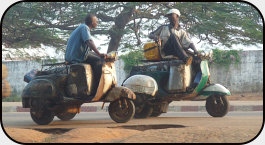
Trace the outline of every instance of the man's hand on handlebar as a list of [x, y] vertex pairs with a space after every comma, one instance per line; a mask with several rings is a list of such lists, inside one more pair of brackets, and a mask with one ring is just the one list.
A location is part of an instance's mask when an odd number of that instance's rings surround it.
[[106, 59], [107, 59], [107, 54], [101, 53], [100, 52], [100, 57]]
[[159, 44], [161, 40], [159, 36], [158, 36], [154, 38], [154, 41]]
[[200, 57], [204, 56], [204, 54], [200, 53], [196, 54]]

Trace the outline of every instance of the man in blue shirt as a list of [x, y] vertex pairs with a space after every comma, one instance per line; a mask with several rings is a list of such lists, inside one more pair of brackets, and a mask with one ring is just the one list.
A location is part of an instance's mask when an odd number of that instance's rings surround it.
[[[85, 19], [85, 24], [82, 24], [77, 27], [71, 34], [71, 35], [67, 43], [67, 46], [65, 56], [65, 60], [69, 63], [80, 63], [90, 61], [92, 60], [89, 60], [91, 55], [96, 57], [91, 58], [99, 61], [100, 57], [104, 57], [107, 55], [105, 54], [101, 54], [97, 49], [92, 39], [90, 32], [91, 29], [96, 28], [97, 24], [98, 24], [98, 20], [96, 16], [91, 14], [88, 14]], [[92, 51], [93, 49], [94, 53]]]
[[91, 65], [94, 75], [96, 86], [95, 84], [94, 92], [92, 92], [92, 94], [96, 92], [96, 90], [97, 86], [98, 86], [102, 71], [102, 67], [103, 63], [102, 58], [106, 58], [107, 55], [99, 52], [96, 47], [92, 39], [90, 32], [91, 29], [96, 28], [97, 24], [98, 24], [98, 20], [96, 16], [91, 14], [88, 14], [85, 19], [85, 24], [81, 24], [72, 32], [70, 37], [67, 43], [67, 46], [65, 56], [65, 60], [68, 64], [79, 63], [87, 63], [91, 64]]

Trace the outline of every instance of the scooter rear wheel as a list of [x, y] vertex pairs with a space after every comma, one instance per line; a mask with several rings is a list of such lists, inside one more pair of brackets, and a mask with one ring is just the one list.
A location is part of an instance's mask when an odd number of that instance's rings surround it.
[[206, 109], [209, 115], [211, 115], [213, 117], [221, 117], [225, 116], [228, 112], [230, 108], [230, 106], [228, 100], [226, 96], [222, 95], [214, 94], [216, 95], [212, 95], [207, 98], [206, 103]]
[[129, 121], [134, 116], [135, 112], [135, 107], [133, 101], [126, 98], [121, 98], [119, 99], [114, 101], [110, 103], [110, 104], [108, 108], [109, 114], [112, 120], [113, 120], [118, 123], [124, 123]]
[[65, 112], [63, 113], [57, 115], [57, 116], [60, 120], [64, 121], [68, 121], [74, 118], [77, 113], [71, 113]]
[[151, 117], [157, 117], [161, 115], [163, 113], [161, 112], [157, 112], [153, 111], [151, 115]]
[[53, 121], [54, 117], [53, 113], [47, 109], [45, 108], [41, 109], [43, 110], [39, 110], [32, 108], [30, 108], [30, 114], [33, 121], [39, 125], [47, 125]]
[[153, 107], [150, 105], [146, 103], [142, 104], [141, 106], [137, 106], [137, 108], [142, 108], [138, 110], [136, 110], [134, 117], [137, 118], [146, 118], [150, 117], [153, 111]]

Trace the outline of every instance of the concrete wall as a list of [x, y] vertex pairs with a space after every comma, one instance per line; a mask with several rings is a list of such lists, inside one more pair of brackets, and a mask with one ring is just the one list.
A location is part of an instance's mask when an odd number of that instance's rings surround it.
[[115, 61], [115, 65], [117, 77], [117, 82], [118, 86], [122, 86], [121, 85], [123, 82], [127, 77], [127, 75], [123, 69], [124, 69], [124, 63], [121, 59], [117, 61]]
[[[231, 64], [229, 71], [224, 66], [211, 65], [210, 71], [211, 75], [211, 79], [213, 83], [218, 83], [223, 85], [229, 89], [233, 93], [256, 92], [263, 92], [263, 50], [256, 51], [244, 51], [240, 54], [241, 56], [241, 63], [236, 68], [235, 64]], [[35, 68], [41, 69], [41, 63], [36, 62], [32, 61], [7, 61], [2, 63], [7, 65], [8, 71], [8, 77], [7, 79], [10, 83], [13, 92], [18, 92], [19, 95], [27, 83], [23, 81], [24, 75], [32, 69]], [[123, 61], [120, 60], [115, 62], [117, 75], [117, 80], [119, 86], [126, 77], [126, 73], [123, 71], [124, 65]]]
[[12, 89], [12, 94], [17, 94], [15, 93], [21, 94], [21, 93], [23, 89], [26, 85], [27, 83], [23, 81], [24, 79], [24, 75], [32, 69], [41, 69], [41, 64], [37, 62], [33, 61], [5, 61], [1, 63], [4, 64], [7, 66], [8, 70], [8, 75], [7, 80], [10, 84]]
[[[6, 65], [8, 69], [8, 75], [7, 80], [10, 84], [12, 88], [12, 92], [14, 96], [16, 94], [20, 95], [22, 91], [27, 84], [28, 83], [24, 82], [24, 75], [33, 69], [37, 69], [41, 70], [41, 63], [34, 61], [3, 61], [5, 62], [1, 62]], [[117, 82], [119, 86], [120, 86], [123, 81], [126, 77], [126, 73], [123, 70], [124, 66], [124, 62], [122, 61], [116, 61], [115, 64], [117, 75]], [[65, 60], [58, 60], [58, 62], [62, 62]]]
[[213, 65], [210, 67], [211, 79], [213, 83], [218, 83], [223, 85], [228, 88], [233, 93], [255, 92], [263, 92], [263, 50], [257, 50], [255, 51], [244, 51], [240, 54], [241, 58], [241, 62], [237, 65], [233, 64], [231, 64], [229, 69], [228, 70], [224, 67], [223, 66]]

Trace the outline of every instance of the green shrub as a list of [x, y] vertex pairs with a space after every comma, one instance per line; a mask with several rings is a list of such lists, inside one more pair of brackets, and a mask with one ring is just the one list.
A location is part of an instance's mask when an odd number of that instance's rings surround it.
[[131, 70], [133, 66], [134, 66], [138, 65], [142, 63], [141, 60], [145, 59], [144, 58], [144, 56], [143, 51], [137, 50], [139, 51], [132, 51], [127, 54], [123, 55], [120, 56], [120, 57], [124, 62], [124, 70], [127, 74], [130, 73]]
[[241, 59], [239, 53], [243, 50], [227, 50], [213, 49], [213, 62], [214, 64], [218, 64], [225, 67], [228, 70], [230, 66], [230, 64], [234, 63], [236, 66], [237, 67]]
[[4, 99], [2, 99], [2, 102], [22, 102], [22, 100], [21, 96], [17, 96], [15, 97], [9, 96], [11, 97], [8, 97]]

